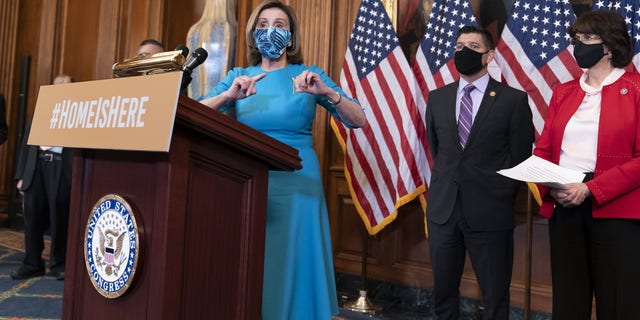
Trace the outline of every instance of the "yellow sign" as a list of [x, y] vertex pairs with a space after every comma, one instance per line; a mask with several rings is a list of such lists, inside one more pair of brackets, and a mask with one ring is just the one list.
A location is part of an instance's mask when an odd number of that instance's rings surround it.
[[182, 72], [170, 72], [162, 74], [53, 85], [41, 86], [37, 101], [28, 143], [32, 145], [60, 146], [67, 147], [149, 151], [169, 151], [170, 144], [182, 76]]

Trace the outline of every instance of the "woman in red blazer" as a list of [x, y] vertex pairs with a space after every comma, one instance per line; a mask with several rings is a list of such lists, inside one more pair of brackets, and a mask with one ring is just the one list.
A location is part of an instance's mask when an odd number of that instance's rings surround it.
[[582, 14], [568, 30], [574, 44], [574, 55], [579, 65], [587, 71], [580, 78], [558, 86], [554, 90], [543, 131], [536, 144], [535, 155], [565, 167], [588, 173], [584, 182], [567, 184], [560, 190], [537, 186], [544, 200], [539, 213], [549, 219], [553, 292], [553, 319], [591, 319], [592, 298], [595, 293], [597, 319], [640, 319], [640, 308], [636, 305], [640, 299], [640, 168], [640, 75], [626, 72], [622, 69], [630, 63], [632, 56], [631, 43], [624, 19], [614, 11], [594, 11]]

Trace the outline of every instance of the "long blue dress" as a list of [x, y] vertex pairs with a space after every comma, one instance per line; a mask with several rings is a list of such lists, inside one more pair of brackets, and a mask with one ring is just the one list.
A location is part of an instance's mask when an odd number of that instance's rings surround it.
[[[317, 104], [321, 105], [340, 120], [335, 108], [325, 98], [305, 93], [296, 93], [292, 79], [307, 69], [320, 75], [324, 83], [346, 97], [341, 89], [320, 69], [314, 66], [290, 65], [285, 68], [267, 72], [266, 76], [255, 84], [256, 94], [223, 106], [220, 112], [235, 106], [237, 120], [297, 149], [302, 160], [303, 168], [294, 172], [270, 171], [269, 176], [263, 292], [262, 318], [266, 320], [307, 319], [330, 320], [338, 311], [328, 215], [317, 156], [314, 150], [311, 132]], [[241, 75], [254, 76], [265, 72], [258, 65], [246, 68], [235, 68], [213, 89], [203, 99], [217, 95], [227, 90], [235, 78]]]

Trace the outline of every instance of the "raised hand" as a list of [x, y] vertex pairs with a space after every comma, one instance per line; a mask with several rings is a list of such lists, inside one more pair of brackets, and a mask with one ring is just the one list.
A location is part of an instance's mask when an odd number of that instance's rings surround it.
[[240, 76], [234, 79], [233, 83], [227, 91], [227, 95], [228, 99], [235, 100], [243, 99], [256, 93], [255, 84], [260, 80], [266, 76], [266, 73], [262, 73], [253, 77], [245, 76]]
[[318, 74], [306, 70], [294, 78], [293, 82], [297, 92], [305, 92], [316, 95], [325, 95], [333, 91], [325, 85]]

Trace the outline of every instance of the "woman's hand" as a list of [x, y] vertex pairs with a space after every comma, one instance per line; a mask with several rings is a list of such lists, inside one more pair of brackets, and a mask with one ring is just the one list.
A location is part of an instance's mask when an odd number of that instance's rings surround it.
[[245, 76], [240, 76], [234, 79], [233, 83], [225, 93], [227, 101], [243, 99], [256, 93], [255, 84], [260, 80], [266, 76], [266, 73], [262, 73], [253, 77]]
[[358, 128], [364, 126], [366, 123], [366, 119], [363, 111], [359, 105], [346, 98], [343, 99], [340, 93], [327, 86], [322, 80], [320, 76], [316, 73], [306, 70], [293, 79], [293, 83], [297, 92], [305, 92], [311, 94], [324, 96], [335, 108], [336, 111], [345, 123], [349, 124], [352, 128]]
[[327, 95], [333, 92], [333, 90], [326, 86], [318, 74], [306, 70], [293, 79], [293, 83], [297, 92], [304, 92], [316, 95]]
[[236, 100], [245, 98], [256, 93], [255, 83], [266, 76], [266, 72], [252, 77], [242, 76], [235, 78], [230, 87], [225, 91], [214, 97], [201, 100], [200, 103], [206, 105], [214, 110], [218, 110], [223, 104]]
[[591, 192], [585, 183], [570, 183], [564, 185], [564, 188], [560, 189], [551, 189], [550, 194], [558, 203], [564, 207], [570, 208], [578, 206], [584, 202], [587, 197], [591, 196]]

